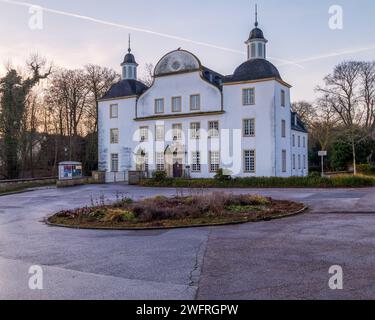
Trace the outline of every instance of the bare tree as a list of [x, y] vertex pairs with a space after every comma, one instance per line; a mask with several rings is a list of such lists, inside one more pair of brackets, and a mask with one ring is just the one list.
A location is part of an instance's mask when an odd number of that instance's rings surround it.
[[110, 89], [112, 85], [120, 79], [120, 75], [112, 69], [106, 68], [96, 65], [89, 64], [85, 66], [85, 75], [88, 89], [90, 94], [88, 107], [86, 111], [88, 116], [91, 120], [93, 124], [92, 128], [92, 132], [97, 132], [98, 124], [98, 102], [101, 97]]
[[153, 84], [154, 78], [154, 65], [151, 63], [146, 63], [144, 70], [144, 75], [141, 79], [142, 82], [149, 87]]
[[317, 116], [317, 111], [315, 107], [309, 102], [302, 100], [303, 101], [299, 101], [292, 103], [292, 111], [297, 113], [301, 119], [306, 125], [310, 126], [311, 124]]
[[361, 69], [361, 63], [353, 61], [343, 62], [335, 67], [333, 73], [329, 75], [324, 79], [325, 83], [325, 87], [318, 87], [317, 91], [326, 95], [332, 109], [336, 112], [345, 128], [350, 138], [353, 156], [353, 164], [354, 174], [357, 174], [356, 151], [356, 143], [358, 140], [358, 129], [362, 123], [363, 115], [363, 109], [360, 104], [360, 96], [358, 88], [359, 80]]

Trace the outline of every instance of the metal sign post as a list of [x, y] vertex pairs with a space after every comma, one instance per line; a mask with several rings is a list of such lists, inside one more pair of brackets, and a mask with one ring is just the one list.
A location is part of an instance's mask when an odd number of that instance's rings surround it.
[[326, 176], [324, 174], [324, 157], [327, 157], [328, 153], [327, 151], [319, 151], [318, 154], [321, 158], [321, 166], [322, 172], [321, 170], [321, 175], [322, 177]]

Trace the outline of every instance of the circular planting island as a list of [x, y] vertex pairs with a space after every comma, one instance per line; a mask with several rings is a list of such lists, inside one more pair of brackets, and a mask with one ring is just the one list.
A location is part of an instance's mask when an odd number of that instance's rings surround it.
[[160, 196], [135, 202], [129, 198], [125, 198], [111, 205], [101, 205], [60, 212], [48, 218], [47, 223], [54, 226], [77, 228], [122, 230], [143, 229], [178, 228], [187, 227], [210, 226], [261, 221], [283, 218], [301, 213], [306, 209], [304, 204], [288, 201], [281, 201], [254, 195], [238, 195], [218, 193], [213, 194], [185, 196], [169, 198]]

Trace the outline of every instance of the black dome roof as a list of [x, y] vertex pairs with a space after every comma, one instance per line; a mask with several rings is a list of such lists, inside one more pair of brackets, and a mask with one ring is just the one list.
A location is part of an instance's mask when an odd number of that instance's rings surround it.
[[282, 81], [282, 79], [278, 70], [273, 64], [268, 61], [264, 59], [252, 59], [247, 61], [241, 65], [237, 68], [232, 76], [227, 77], [226, 82], [250, 81], [271, 78], [276, 78]]
[[112, 86], [110, 90], [104, 95], [102, 99], [110, 99], [122, 97], [133, 96], [138, 96], [145, 92], [148, 88], [146, 85], [141, 82], [136, 80], [129, 79], [127, 80], [122, 80]]
[[253, 29], [250, 33], [249, 40], [260, 39], [265, 39], [264, 36], [263, 31], [257, 27]]
[[129, 52], [124, 58], [123, 64], [127, 63], [131, 63], [136, 64], [136, 62], [135, 58], [133, 54]]

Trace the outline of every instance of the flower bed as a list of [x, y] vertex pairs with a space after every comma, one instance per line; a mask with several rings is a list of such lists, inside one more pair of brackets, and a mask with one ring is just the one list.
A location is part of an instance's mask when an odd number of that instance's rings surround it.
[[112, 205], [100, 205], [72, 210], [59, 212], [48, 219], [48, 223], [61, 226], [87, 228], [106, 228], [121, 229], [144, 228], [166, 228], [237, 223], [272, 219], [290, 215], [304, 210], [304, 204], [287, 201], [279, 201], [259, 196], [247, 195], [235, 195], [219, 193], [214, 193], [209, 195], [197, 195], [168, 198], [160, 196], [135, 202], [127, 198], [119, 201]]

